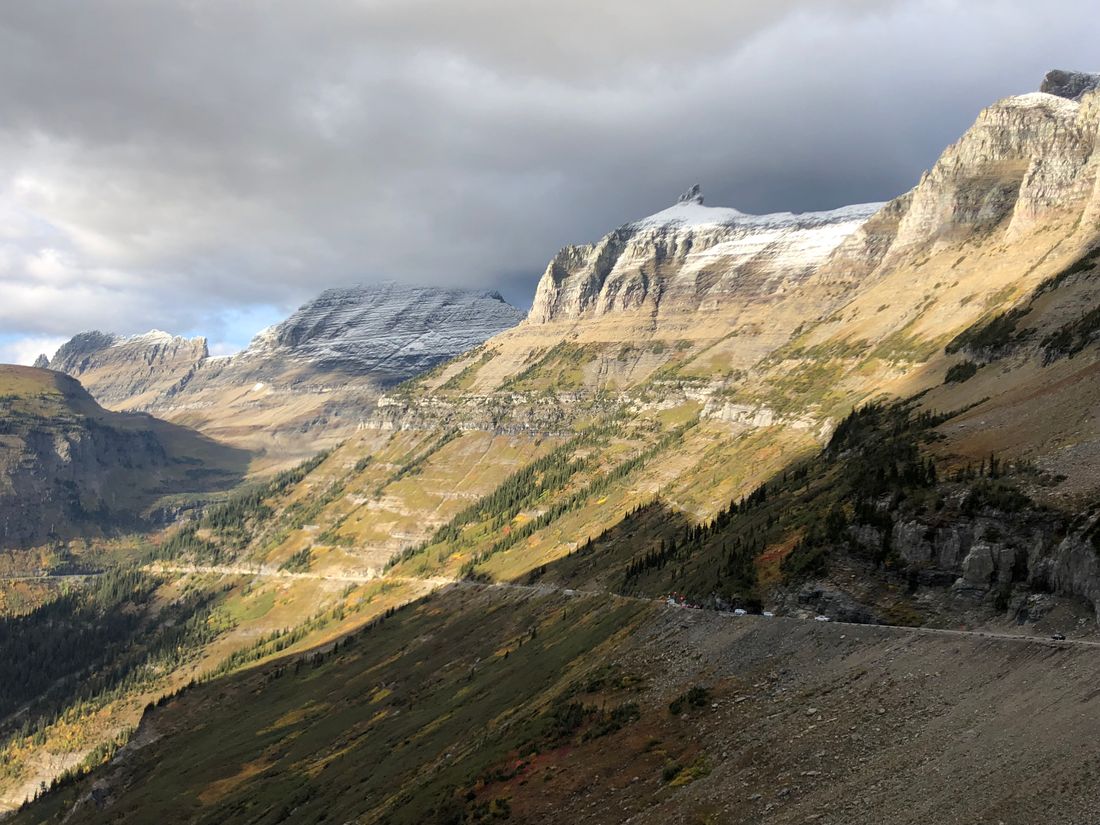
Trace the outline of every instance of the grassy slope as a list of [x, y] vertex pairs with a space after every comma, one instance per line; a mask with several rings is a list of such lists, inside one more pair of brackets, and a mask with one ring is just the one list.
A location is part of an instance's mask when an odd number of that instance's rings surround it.
[[[549, 722], [542, 712], [578, 674], [571, 671], [641, 618], [641, 605], [511, 597], [469, 597], [463, 595], [427, 599], [355, 637], [319, 664], [287, 665], [249, 677], [202, 686], [154, 713], [146, 722], [174, 744], [155, 759], [146, 754], [133, 761], [132, 795], [102, 821], [154, 822], [173, 821], [223, 822], [236, 819], [255, 822], [345, 820], [368, 809], [392, 822], [426, 822], [432, 810], [457, 786], [475, 785], [478, 773], [499, 764], [522, 743], [543, 739]], [[259, 689], [264, 698], [253, 714], [237, 714], [208, 726], [210, 711], [244, 702]], [[195, 753], [219, 754], [216, 759], [194, 760]], [[50, 800], [51, 808], [63, 801], [61, 795]]]
[[[52, 618], [63, 641], [76, 638], [86, 625], [107, 624], [110, 616], [133, 617], [135, 637], [127, 648], [104, 648], [104, 655], [91, 662], [60, 644], [47, 644], [55, 668], [80, 669], [79, 680], [57, 681], [50, 693], [0, 719], [0, 801], [15, 806], [34, 792], [42, 780], [48, 782], [69, 767], [96, 763], [96, 748], [137, 724], [145, 704], [198, 679], [250, 666], [275, 654], [304, 650], [329, 641], [426, 592], [428, 588], [393, 582], [350, 583], [318, 580], [254, 580], [249, 576], [189, 575], [151, 576], [148, 595], [110, 606], [107, 613], [72, 611], [77, 626], [69, 630]], [[200, 604], [205, 632], [190, 632], [174, 649], [173, 659], [150, 664], [143, 651], [181, 622], [179, 605]], [[22, 613], [30, 628], [42, 628], [57, 599], [80, 599], [81, 591], [99, 586], [93, 582], [53, 586]], [[9, 615], [0, 619], [0, 639], [20, 639], [19, 622]], [[37, 652], [25, 651], [8, 664], [13, 668], [26, 661], [37, 671]]]
[[1013, 307], [996, 312], [949, 344], [954, 364], [968, 366], [961, 381], [948, 382], [926, 395], [926, 406], [969, 408], [944, 430], [944, 457], [955, 463], [976, 462], [993, 452], [1031, 460], [1063, 479], [1055, 488], [1037, 492], [1053, 505], [1074, 509], [1093, 497], [1100, 488], [1100, 476], [1094, 470], [1100, 436], [1100, 424], [1092, 413], [1098, 402], [1096, 375], [1098, 368], [1097, 334], [1100, 299], [1100, 253], [1092, 250], [1059, 269]]
[[[887, 823], [975, 821], [1083, 823], [1100, 802], [1087, 752], [1097, 731], [1081, 704], [1095, 701], [1097, 667], [1091, 652], [1035, 643], [906, 633], [892, 628], [821, 626], [816, 623], [710, 615], [592, 597], [534, 596], [499, 590], [462, 590], [421, 600], [316, 661], [287, 661], [189, 690], [147, 715], [130, 749], [88, 780], [50, 795], [13, 819], [14, 823], [237, 823], [614, 822], [745, 823]], [[679, 699], [701, 685], [698, 704]]]

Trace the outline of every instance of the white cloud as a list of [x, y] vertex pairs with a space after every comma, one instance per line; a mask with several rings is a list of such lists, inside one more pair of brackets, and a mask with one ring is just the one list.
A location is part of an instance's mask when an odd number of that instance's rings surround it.
[[31, 337], [23, 337], [5, 341], [0, 338], [0, 363], [11, 364], [31, 365], [41, 353], [51, 358], [54, 353], [67, 339], [62, 337], [50, 336], [33, 336]]
[[240, 351], [241, 347], [239, 345], [229, 342], [220, 341], [211, 343], [208, 346], [209, 352], [211, 356], [218, 357], [233, 355]]

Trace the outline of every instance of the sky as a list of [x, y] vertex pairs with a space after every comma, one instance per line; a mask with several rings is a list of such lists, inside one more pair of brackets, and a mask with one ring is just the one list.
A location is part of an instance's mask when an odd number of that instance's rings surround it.
[[214, 353], [230, 353], [326, 287], [383, 281], [496, 289], [525, 309], [548, 259], [563, 245], [595, 240], [618, 225], [661, 210], [693, 183], [701, 183], [708, 203], [754, 212], [807, 211], [892, 198], [908, 189], [985, 106], [1004, 96], [1034, 91], [1049, 68], [1100, 70], [1100, 18], [1092, 0], [695, 0], [528, 0], [8, 0], [0, 5], [0, 360], [27, 363], [83, 329], [133, 334], [154, 328], [209, 338]]

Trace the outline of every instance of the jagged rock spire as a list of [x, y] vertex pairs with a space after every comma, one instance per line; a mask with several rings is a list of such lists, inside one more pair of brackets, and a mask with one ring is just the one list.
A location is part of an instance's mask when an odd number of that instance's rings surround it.
[[700, 185], [696, 183], [681, 195], [677, 202], [683, 204], [692, 203], [701, 205], [705, 202], [702, 194]]
[[46, 354], [42, 353], [37, 358], [32, 365], [36, 368], [44, 369], [49, 367], [49, 359]]
[[1052, 70], [1045, 76], [1039, 91], [1078, 101], [1086, 93], [1092, 91], [1100, 86], [1100, 74], [1059, 70]]

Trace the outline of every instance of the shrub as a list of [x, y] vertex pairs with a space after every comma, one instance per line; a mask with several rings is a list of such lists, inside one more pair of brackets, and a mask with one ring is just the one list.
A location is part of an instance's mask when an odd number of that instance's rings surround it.
[[284, 563], [280, 565], [280, 570], [292, 572], [298, 572], [308, 570], [311, 562], [311, 548], [308, 547], [298, 551], [288, 558]]
[[679, 763], [671, 762], [664, 767], [662, 774], [662, 780], [666, 782], [670, 782], [678, 776], [682, 769], [682, 767]]
[[964, 360], [951, 366], [947, 371], [945, 377], [945, 383], [960, 383], [964, 382], [975, 375], [979, 367], [974, 361]]
[[626, 725], [639, 720], [641, 716], [640, 707], [635, 703], [625, 703], [618, 706], [609, 712], [600, 712], [593, 727], [585, 733], [583, 740], [595, 739], [616, 732]]
[[677, 771], [670, 781], [671, 787], [679, 787], [690, 783], [709, 774], [711, 769], [704, 756], [702, 754], [694, 760], [692, 764]]
[[686, 707], [705, 707], [709, 702], [709, 691], [706, 687], [700, 686], [694, 686], [685, 693], [679, 696], [669, 704], [669, 712], [675, 715], [680, 714]]
[[964, 349], [979, 350], [997, 350], [1005, 348], [1021, 340], [1023, 336], [1017, 329], [1017, 323], [1032, 310], [1030, 305], [1011, 309], [994, 317], [985, 323], [968, 328], [947, 344], [944, 351], [948, 354], [953, 354]]

